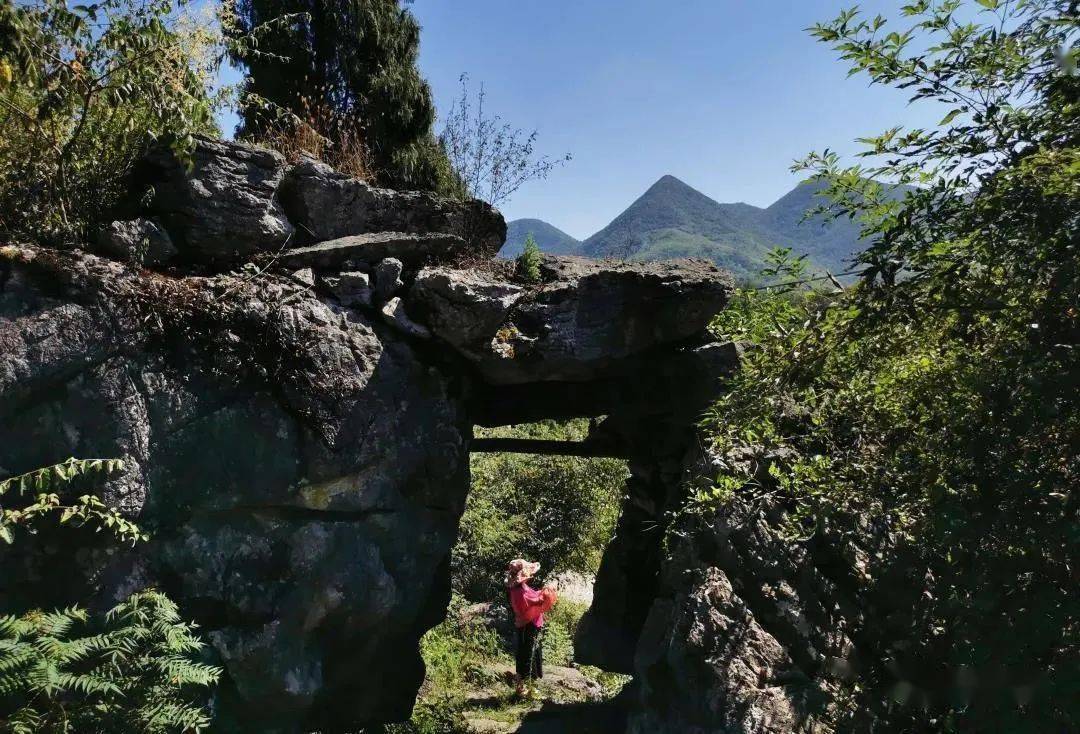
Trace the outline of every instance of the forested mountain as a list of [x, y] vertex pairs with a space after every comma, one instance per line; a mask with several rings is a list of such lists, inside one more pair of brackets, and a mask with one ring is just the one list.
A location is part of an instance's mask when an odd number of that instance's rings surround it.
[[839, 272], [858, 247], [858, 226], [848, 221], [827, 221], [819, 216], [803, 221], [803, 214], [816, 205], [818, 185], [804, 182], [766, 209], [742, 203], [723, 204], [715, 201], [673, 176], [665, 175], [606, 227], [584, 241], [581, 251], [588, 256], [646, 260], [693, 256], [707, 258], [745, 278], [755, 277], [764, 266], [766, 253], [776, 246], [791, 247], [796, 254], [808, 254], [812, 268]]
[[591, 257], [639, 260], [656, 260], [683, 257], [704, 257], [746, 279], [754, 279], [765, 266], [767, 253], [776, 246], [790, 247], [795, 254], [807, 254], [811, 270], [839, 273], [847, 269], [851, 256], [859, 250], [858, 225], [847, 219], [831, 221], [820, 215], [803, 220], [805, 213], [821, 203], [817, 194], [822, 184], [803, 182], [765, 209], [742, 203], [719, 203], [674, 176], [664, 175], [608, 225], [582, 242], [542, 220], [522, 219], [509, 222], [507, 240], [499, 254], [503, 257], [515, 257], [521, 252], [526, 236], [532, 233], [542, 251], [554, 254], [579, 254]]
[[511, 258], [515, 257], [521, 253], [527, 236], [532, 234], [541, 251], [552, 254], [569, 255], [580, 254], [581, 242], [575, 238], [550, 224], [538, 219], [518, 219], [507, 223], [507, 237], [505, 243], [498, 253], [500, 257]]

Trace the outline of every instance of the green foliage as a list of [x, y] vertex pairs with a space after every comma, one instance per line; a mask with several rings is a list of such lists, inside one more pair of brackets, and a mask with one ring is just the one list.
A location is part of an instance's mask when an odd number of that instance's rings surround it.
[[521, 254], [516, 259], [516, 274], [519, 279], [527, 283], [539, 283], [541, 276], [540, 272], [541, 256], [539, 247], [531, 231], [525, 239]]
[[544, 660], [546, 664], [567, 666], [574, 662], [574, 650], [573, 643], [578, 624], [587, 610], [587, 606], [561, 598], [556, 605], [546, 614], [542, 640]]
[[412, 716], [408, 722], [390, 725], [383, 727], [384, 734], [473, 734], [474, 729], [470, 727], [461, 714], [460, 705], [455, 702], [447, 700], [425, 700], [417, 703]]
[[187, 151], [196, 133], [214, 133], [213, 110], [222, 98], [213, 91], [225, 44], [212, 19], [193, 11], [186, 0], [105, 0], [89, 5], [72, 5], [59, 0], [37, 0], [17, 3], [7, 0], [0, 4], [0, 226], [0, 231], [64, 241], [84, 237], [89, 227], [125, 193], [124, 176], [152, 138], [168, 137], [179, 151]]
[[[195, 659], [204, 646], [195, 634], [195, 625], [181, 622], [176, 605], [160, 593], [150, 590], [134, 594], [102, 617], [93, 617], [78, 607], [49, 612], [34, 609], [20, 616], [0, 616], [0, 730], [14, 734], [83, 732], [122, 733], [135, 731], [157, 733], [200, 731], [209, 725], [209, 714], [197, 699], [220, 678], [220, 670]], [[71, 458], [65, 462], [0, 481], [0, 498], [14, 490], [20, 495], [36, 491], [36, 499], [16, 509], [0, 508], [0, 537], [12, 544], [15, 527], [34, 534], [45, 518], [58, 515], [59, 522], [104, 529], [121, 541], [137, 542], [148, 538], [139, 527], [106, 505], [94, 494], [84, 493], [71, 505], [61, 505], [60, 493], [87, 490], [125, 469], [122, 460], [82, 460]]]
[[[867, 155], [885, 160], [872, 168], [842, 168], [834, 153], [809, 156], [804, 162], [826, 186], [830, 212], [860, 222], [870, 247], [858, 258], [862, 280], [847, 292], [800, 295], [775, 291], [743, 292], [714, 328], [750, 342], [743, 370], [705, 420], [718, 456], [771, 455], [767, 479], [745, 462], [730, 460], [710, 490], [697, 495], [696, 510], [707, 514], [730, 502], [783, 498], [789, 537], [819, 556], [848, 540], [873, 547], [873, 560], [859, 584], [873, 622], [858, 640], [866, 667], [850, 693], [846, 730], [885, 726], [905, 730], [1042, 732], [1080, 726], [1075, 690], [1080, 683], [1074, 565], [1080, 542], [1076, 524], [1080, 406], [1075, 388], [1080, 382], [1080, 278], [1076, 234], [1080, 229], [1080, 81], [1074, 71], [1078, 22], [1075, 3], [1043, 1], [981, 4], [988, 11], [961, 15], [960, 2], [914, 2], [903, 9], [915, 25], [891, 32], [883, 18], [864, 20], [853, 10], [812, 31], [873, 80], [913, 90], [913, 98], [944, 102], [951, 110], [937, 128], [869, 137]], [[873, 178], [920, 185], [896, 201]]]
[[[398, 188], [419, 188], [448, 192], [457, 185], [448, 160], [433, 133], [435, 110], [430, 89], [417, 67], [420, 27], [413, 15], [396, 0], [237, 0], [234, 4], [239, 31], [250, 33], [261, 27], [268, 28], [260, 37], [259, 54], [237, 53], [233, 58], [248, 68], [241, 133], [260, 139], [282, 113], [298, 118], [328, 140], [362, 139], [380, 182]], [[290, 17], [289, 23], [273, 23], [279, 17]]]
[[[465, 597], [478, 600], [502, 600], [505, 596], [503, 577], [507, 562], [517, 556], [540, 561], [545, 576], [566, 570], [594, 573], [617, 520], [627, 468], [620, 460], [510, 454], [474, 454], [471, 463], [473, 481], [452, 562], [454, 588]], [[485, 431], [479, 435], [547, 439], [584, 440], [589, 423], [579, 420], [566, 423], [547, 422]]]
[[92, 619], [85, 611], [75, 608], [47, 613], [35, 610], [20, 617], [0, 616], [0, 713], [0, 728], [17, 734], [75, 732], [155, 733], [203, 731], [210, 723], [206, 709], [196, 701], [202, 690], [217, 682], [221, 671], [196, 660], [203, 644], [195, 634], [194, 626], [181, 621], [175, 604], [156, 591], [145, 591], [132, 596], [99, 619]]
[[35, 492], [33, 500], [14, 508], [0, 506], [0, 539], [9, 544], [14, 542], [14, 529], [21, 528], [31, 533], [35, 532], [35, 526], [47, 516], [57, 516], [61, 524], [70, 522], [77, 526], [88, 525], [109, 530], [120, 540], [134, 542], [148, 538], [138, 527], [115, 510], [106, 506], [96, 495], [85, 493], [80, 495], [70, 504], [63, 504], [60, 493], [70, 493], [122, 472], [125, 466], [121, 460], [81, 460], [73, 457], [61, 463], [0, 481], [0, 498], [15, 489], [20, 496], [30, 492]]
[[421, 640], [421, 651], [427, 670], [426, 682], [430, 686], [444, 693], [461, 690], [482, 664], [505, 658], [506, 652], [497, 633], [493, 630], [478, 624], [459, 621], [460, 615], [459, 611], [465, 603], [460, 597], [455, 597], [451, 604], [448, 619], [428, 632]]

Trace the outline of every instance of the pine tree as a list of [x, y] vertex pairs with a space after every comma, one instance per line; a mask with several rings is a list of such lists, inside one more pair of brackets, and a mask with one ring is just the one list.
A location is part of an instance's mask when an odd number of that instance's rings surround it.
[[528, 283], [538, 283], [541, 278], [540, 268], [541, 258], [541, 251], [532, 233], [527, 234], [522, 253], [518, 257], [516, 263], [516, 272], [519, 278]]
[[449, 189], [453, 178], [448, 161], [432, 132], [436, 112], [430, 89], [417, 68], [420, 26], [413, 15], [396, 0], [235, 0], [238, 32], [249, 32], [261, 26], [258, 52], [235, 59], [249, 69], [248, 98], [239, 132], [257, 139], [273, 121], [275, 109], [291, 111], [330, 140], [358, 132], [365, 142], [379, 182], [399, 188]]

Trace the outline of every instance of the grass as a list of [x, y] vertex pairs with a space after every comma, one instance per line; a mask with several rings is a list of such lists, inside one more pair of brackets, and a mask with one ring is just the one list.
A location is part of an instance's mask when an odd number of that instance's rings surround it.
[[[513, 666], [512, 652], [497, 632], [478, 621], [462, 621], [461, 609], [467, 602], [455, 596], [446, 621], [429, 631], [421, 641], [421, 651], [427, 666], [427, 675], [410, 722], [387, 726], [384, 734], [464, 734], [471, 731], [468, 722], [470, 716], [511, 725], [519, 723], [546, 702], [568, 702], [570, 693], [544, 681], [538, 687], [540, 701], [521, 701], [514, 697], [511, 688], [500, 673]], [[586, 609], [585, 605], [562, 601], [545, 616], [544, 659], [546, 666], [569, 666], [573, 660], [573, 637], [578, 624]], [[601, 685], [607, 698], [616, 696], [630, 677], [604, 672], [597, 668], [580, 668], [584, 674]]]

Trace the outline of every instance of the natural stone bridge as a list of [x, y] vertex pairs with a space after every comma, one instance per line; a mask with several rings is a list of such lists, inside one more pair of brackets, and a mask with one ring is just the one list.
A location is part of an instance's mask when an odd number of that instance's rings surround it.
[[[506, 236], [502, 216], [484, 204], [374, 188], [308, 160], [292, 167], [276, 154], [235, 144], [199, 141], [190, 170], [164, 152], [150, 157], [136, 174], [131, 206], [86, 249], [61, 250], [13, 244], [0, 248], [0, 468], [12, 474], [74, 456], [126, 458], [127, 471], [105, 489], [105, 499], [139, 519], [153, 539], [131, 550], [100, 544], [70, 557], [48, 535], [8, 553], [0, 579], [0, 597], [13, 606], [67, 604], [77, 597], [108, 605], [141, 586], [159, 585], [199, 622], [227, 670], [219, 703], [223, 727], [249, 731], [342, 730], [407, 716], [423, 674], [417, 640], [443, 617], [449, 598], [449, 554], [467, 493], [469, 449], [537, 450], [627, 457], [632, 471], [619, 530], [603, 561], [594, 608], [583, 625], [579, 649], [587, 660], [629, 672], [635, 645], [656, 591], [665, 508], [684, 476], [685, 457], [694, 445], [694, 421], [738, 358], [734, 346], [710, 342], [705, 327], [730, 296], [731, 277], [703, 261], [633, 264], [544, 257], [539, 284], [515, 279], [512, 264], [491, 260]], [[567, 446], [485, 445], [472, 439], [472, 428], [574, 416], [603, 417], [586, 443]]]

